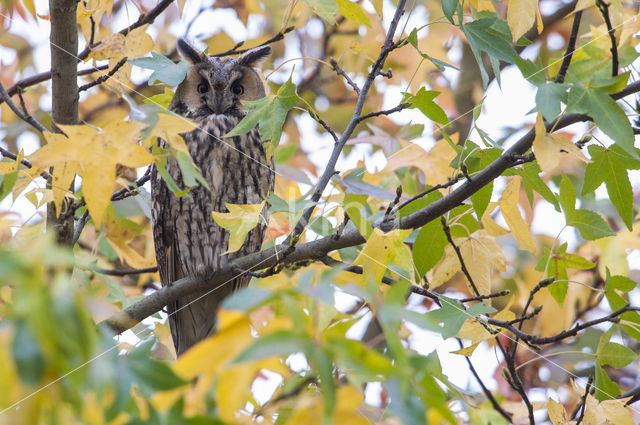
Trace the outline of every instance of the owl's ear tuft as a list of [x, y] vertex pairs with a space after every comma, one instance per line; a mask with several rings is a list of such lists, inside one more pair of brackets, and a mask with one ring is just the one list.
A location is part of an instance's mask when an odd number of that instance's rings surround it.
[[196, 64], [204, 61], [205, 57], [202, 53], [198, 51], [188, 42], [185, 39], [181, 38], [177, 42], [177, 49], [180, 55], [186, 60], [187, 60], [193, 64]]
[[241, 65], [252, 67], [256, 65], [267, 57], [271, 54], [272, 50], [270, 46], [263, 46], [251, 50], [245, 53], [238, 58], [237, 62]]

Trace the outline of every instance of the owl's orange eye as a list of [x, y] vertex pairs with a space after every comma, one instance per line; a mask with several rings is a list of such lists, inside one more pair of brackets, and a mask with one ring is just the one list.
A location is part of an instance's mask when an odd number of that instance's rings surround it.
[[197, 89], [198, 93], [202, 94], [207, 93], [209, 89], [208, 85], [205, 82], [201, 82], [197, 87]]
[[242, 95], [244, 91], [244, 89], [242, 85], [238, 84], [234, 84], [231, 88], [232, 93], [236, 95]]

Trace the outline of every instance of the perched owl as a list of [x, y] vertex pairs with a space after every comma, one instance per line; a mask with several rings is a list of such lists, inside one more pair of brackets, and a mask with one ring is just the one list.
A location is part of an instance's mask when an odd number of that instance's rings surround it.
[[[162, 285], [166, 286], [187, 275], [198, 276], [205, 270], [223, 267], [229, 261], [259, 250], [264, 238], [265, 226], [262, 222], [248, 234], [240, 251], [225, 255], [229, 236], [228, 232], [216, 224], [212, 217], [212, 211], [227, 212], [225, 204], [260, 204], [274, 187], [273, 161], [267, 162], [264, 145], [256, 128], [244, 135], [228, 138], [223, 137], [246, 115], [241, 100], [255, 100], [265, 96], [265, 88], [259, 75], [253, 67], [272, 52], [270, 47], [261, 47], [250, 51], [237, 58], [215, 58], [199, 52], [183, 40], [179, 40], [177, 46], [181, 55], [192, 63], [184, 81], [179, 85], [170, 106], [172, 111], [199, 122], [199, 128], [183, 135], [190, 154], [211, 189], [199, 185], [182, 197], [176, 196], [166, 185], [155, 167], [152, 171], [151, 181], [152, 215], [153, 232], [157, 262]], [[169, 321], [176, 351], [179, 356], [193, 345], [213, 333], [217, 308], [223, 299], [237, 289], [247, 285], [251, 277], [244, 275], [210, 292], [197, 293], [181, 298], [168, 307]], [[166, 165], [167, 172], [180, 186], [182, 182], [181, 173], [175, 158], [170, 158]]]

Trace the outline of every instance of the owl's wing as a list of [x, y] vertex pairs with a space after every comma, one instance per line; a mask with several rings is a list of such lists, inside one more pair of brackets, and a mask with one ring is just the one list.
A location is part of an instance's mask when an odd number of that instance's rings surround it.
[[[158, 172], [154, 165], [151, 175], [152, 224], [157, 265], [162, 285], [166, 286], [184, 276], [180, 263], [175, 228], [175, 220], [171, 217], [170, 198], [170, 191]], [[179, 307], [176, 302], [168, 305], [167, 309], [170, 319], [175, 316], [175, 312]], [[172, 336], [175, 342], [177, 338], [175, 326], [171, 326]]]

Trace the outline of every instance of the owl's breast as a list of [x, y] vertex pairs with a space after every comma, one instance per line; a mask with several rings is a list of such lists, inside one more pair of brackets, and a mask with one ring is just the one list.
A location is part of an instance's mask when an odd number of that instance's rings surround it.
[[195, 165], [199, 168], [205, 180], [210, 186], [215, 210], [222, 211], [226, 210], [223, 203], [246, 204], [260, 203], [273, 188], [274, 175], [273, 164], [267, 162], [265, 149], [257, 128], [243, 135], [231, 137], [225, 137], [238, 123], [242, 118], [223, 115], [209, 115], [206, 119], [202, 120], [199, 128], [185, 136], [186, 143]]

